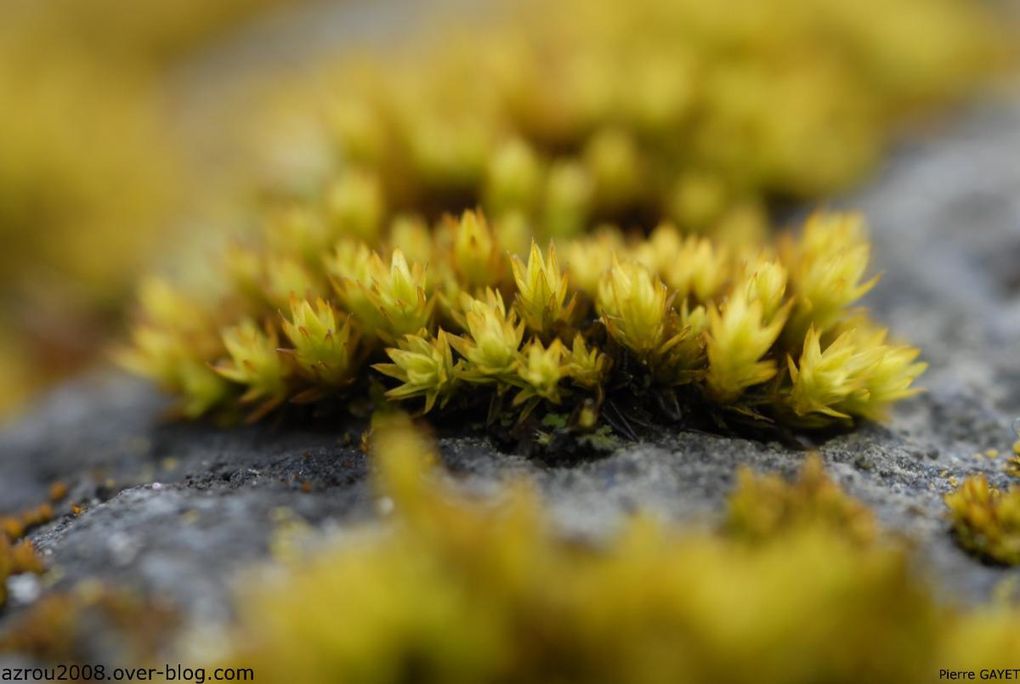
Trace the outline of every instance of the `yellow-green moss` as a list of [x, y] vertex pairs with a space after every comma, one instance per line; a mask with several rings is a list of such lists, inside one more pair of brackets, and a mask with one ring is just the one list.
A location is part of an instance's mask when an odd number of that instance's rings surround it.
[[[944, 103], [979, 84], [1000, 42], [981, 6], [961, 0], [866, 1], [849, 8], [836, 0], [786, 0], [763, 7], [752, 0], [724, 8], [694, 0], [646, 0], [621, 6], [592, 8], [577, 0], [501, 10], [494, 26], [442, 29], [439, 49], [405, 55], [389, 42], [371, 60], [349, 59], [308, 71], [338, 73], [325, 127], [338, 172], [314, 199], [353, 235], [365, 235], [407, 211], [430, 216], [479, 204], [492, 216], [532, 225], [541, 239], [572, 234], [606, 219], [651, 223], [670, 218], [686, 231], [710, 231], [744, 236], [761, 231], [766, 201], [771, 196], [823, 197], [861, 175], [903, 116]], [[0, 121], [0, 232], [8, 247], [0, 258], [0, 281], [10, 298], [0, 315], [0, 408], [14, 406], [31, 388], [66, 373], [90, 357], [118, 310], [125, 285], [158, 242], [154, 237], [185, 191], [193, 207], [199, 190], [187, 182], [178, 150], [161, 117], [164, 71], [232, 22], [285, 0], [148, 2], [142, 11], [121, 0], [46, 0], [10, 9], [0, 30], [0, 82], [10, 97]], [[293, 149], [276, 119], [267, 130], [259, 128], [253, 147]], [[307, 113], [322, 111], [288, 83], [279, 99]], [[306, 193], [310, 179], [298, 173], [272, 194]], [[246, 129], [261, 117], [246, 111], [236, 127]], [[75, 126], [66, 124], [65, 111], [75, 111]]]
[[965, 480], [960, 487], [944, 498], [950, 513], [956, 540], [963, 548], [979, 556], [994, 562], [1011, 565], [1020, 565], [1020, 486], [1015, 485], [1004, 491], [991, 486], [984, 475], [976, 475]]
[[[893, 544], [861, 545], [863, 535], [834, 533], [830, 506], [807, 505], [826, 522], [785, 526], [781, 534], [763, 533], [755, 544], [721, 535], [684, 534], [642, 516], [631, 519], [613, 539], [593, 546], [558, 536], [533, 487], [518, 481], [489, 500], [473, 499], [443, 481], [426, 440], [392, 421], [386, 430], [377, 426], [371, 439], [380, 494], [393, 502], [393, 517], [383, 526], [355, 531], [253, 585], [239, 597], [240, 622], [223, 662], [254, 667], [261, 681], [350, 682], [503, 682], [507, 681], [748, 683], [879, 682], [902, 684], [933, 681], [945, 667], [1010, 667], [1020, 641], [1020, 613], [1004, 606], [963, 612], [937, 606], [926, 586], [912, 571], [905, 551]], [[828, 486], [795, 485], [804, 500], [839, 499], [838, 509], [847, 509], [845, 495], [817, 494]]]
[[420, 400], [424, 409], [493, 402], [489, 415], [514, 416], [585, 398], [600, 405], [611, 386], [650, 398], [649, 406], [694, 406], [716, 424], [735, 419], [808, 428], [882, 417], [890, 403], [913, 392], [916, 349], [886, 342], [884, 331], [848, 310], [876, 282], [866, 274], [871, 250], [856, 216], [819, 214], [809, 220], [801, 240], [769, 241], [767, 207], [773, 197], [809, 199], [826, 196], [861, 175], [903, 116], [969, 91], [991, 65], [1000, 43], [986, 13], [962, 0], [869, 1], [852, 9], [837, 0], [742, 1], [736, 8], [695, 0], [643, 0], [612, 8], [568, 0], [513, 9], [498, 25], [443, 32], [447, 39], [405, 61], [399, 52], [339, 64], [324, 153], [336, 162], [324, 179], [297, 178], [272, 189], [262, 236], [229, 251], [218, 292], [200, 291], [191, 303], [156, 302], [146, 289], [129, 365], [182, 395], [181, 410], [191, 417], [240, 404], [255, 418], [287, 402], [354, 396], [376, 382], [369, 366], [400, 383], [385, 385], [393, 399]]
[[770, 197], [823, 198], [854, 181], [876, 161], [894, 125], [915, 111], [950, 101], [979, 84], [1003, 44], [984, 9], [966, 0], [869, 0], [849, 6], [837, 0], [743, 0], [722, 4], [693, 0], [639, 0], [621, 5], [592, 5], [581, 0], [551, 2], [519, 2], [499, 15], [498, 24], [439, 31], [445, 37], [427, 48], [404, 51], [389, 45], [372, 58], [338, 64], [335, 77], [315, 79], [337, 84], [327, 126], [342, 174], [350, 167], [374, 176], [390, 211], [437, 211], [480, 205], [494, 218], [522, 215], [544, 238], [574, 234], [594, 223], [643, 215], [672, 220], [686, 231], [705, 231], [746, 221]]
[[382, 233], [369, 245], [315, 220], [286, 221], [287, 243], [272, 238], [282, 224], [271, 220], [264, 244], [247, 251], [231, 250], [224, 272], [238, 274], [219, 298], [181, 293], [160, 282], [145, 286], [133, 347], [121, 356], [127, 365], [181, 396], [181, 411], [189, 417], [240, 406], [254, 419], [290, 400], [300, 402], [362, 396], [385, 377], [389, 399], [417, 402], [423, 409], [487, 407], [518, 418], [585, 401], [594, 417], [606, 400], [649, 407], [679, 403], [719, 418], [810, 428], [861, 418], [881, 419], [890, 403], [917, 392], [910, 385], [923, 370], [916, 349], [886, 341], [886, 332], [850, 306], [875, 282], [866, 278], [869, 247], [859, 215], [816, 214], [808, 219], [799, 238], [784, 239], [780, 245], [730, 245], [684, 236], [671, 224], [661, 224], [648, 238], [631, 237], [611, 228], [542, 249], [533, 241], [526, 257], [512, 253], [502, 242], [509, 225], [506, 220], [490, 224], [481, 214], [466, 212], [457, 220], [445, 218], [430, 232], [423, 223]]
[[755, 474], [744, 466], [738, 473], [738, 482], [728, 501], [727, 516], [725, 528], [728, 534], [753, 541], [771, 540], [783, 534], [806, 528], [817, 527], [857, 544], [868, 545], [876, 541], [878, 530], [877, 523], [872, 512], [860, 502], [849, 496], [826, 474], [821, 458], [816, 454], [811, 454], [803, 465], [795, 481], [789, 483], [776, 474]]

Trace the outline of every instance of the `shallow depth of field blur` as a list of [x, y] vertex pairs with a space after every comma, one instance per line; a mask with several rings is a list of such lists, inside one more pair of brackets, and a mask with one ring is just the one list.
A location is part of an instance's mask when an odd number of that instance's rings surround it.
[[[553, 141], [564, 127], [589, 125], [601, 106], [624, 124], [642, 123], [659, 132], [676, 124], [676, 142], [692, 147], [671, 206], [694, 227], [718, 218], [731, 203], [773, 210], [792, 201], [814, 204], [864, 178], [893, 136], [924, 126], [972, 89], [996, 60], [980, 14], [965, 0], [741, 2], [738, 9], [703, 0], [669, 3], [644, 1], [614, 8], [571, 0], [521, 9], [490, 3], [435, 2], [435, 9], [404, 2], [268, 0], [149, 0], [4, 0], [0, 5], [0, 373], [0, 416], [12, 414], [41, 389], [106, 357], [140, 273], [185, 267], [221, 234], [245, 224], [245, 203], [283, 187], [288, 192], [337, 163], [311, 123], [330, 119], [340, 138], [357, 133], [359, 111], [347, 111], [337, 83], [376, 78], [379, 87], [422, 98], [421, 137], [440, 152], [418, 149], [427, 165], [451, 149], [471, 158], [472, 109], [492, 107], [485, 82], [471, 79], [476, 68], [519, 70], [515, 120]], [[431, 52], [446, 82], [430, 83], [404, 68], [419, 51]], [[562, 73], [542, 74], [542, 54], [528, 54], [531, 44], [564, 52]], [[358, 50], [357, 68], [337, 55]], [[542, 93], [525, 90], [546, 79]], [[613, 158], [609, 139], [604, 161]]]
[[0, 228], [0, 415], [14, 410], [35, 391], [92, 361], [116, 325], [132, 282], [148, 266], [155, 251], [171, 235], [199, 170], [189, 165], [189, 142], [181, 125], [177, 89], [189, 62], [252, 18], [286, 4], [286, 0], [172, 0], [135, 3], [128, 0], [6, 0], [0, 4]]
[[[60, 660], [64, 626], [90, 632], [99, 584], [24, 602], [5, 577], [37, 572], [55, 583], [82, 568], [50, 562], [65, 541], [91, 552], [90, 531], [118, 540], [181, 512], [180, 528], [201, 527], [186, 488], [200, 492], [213, 546], [187, 541], [209, 577], [224, 572], [213, 557], [243, 564], [220, 540], [235, 530], [215, 517], [242, 498], [273, 508], [265, 521], [238, 505], [259, 557], [277, 561], [265, 584], [241, 585], [230, 633], [193, 624], [134, 629], [135, 616], [161, 617], [144, 605], [117, 627], [126, 645], [154, 635], [162, 651], [254, 663], [262, 681], [541, 681], [556, 672], [556, 681], [921, 682], [938, 666], [1015, 665], [1020, 609], [993, 604], [958, 610], [930, 588], [901, 533], [827, 472], [833, 461], [875, 481], [912, 517], [925, 512], [884, 470], [914, 457], [929, 469], [939, 452], [908, 449], [914, 422], [898, 431], [865, 424], [885, 411], [842, 414], [806, 391], [805, 412], [846, 419], [851, 456], [811, 455], [793, 483], [741, 469], [718, 529], [676, 528], [641, 513], [597, 545], [562, 534], [540, 489], [521, 482], [477, 498], [446, 480], [442, 449], [413, 420], [378, 409], [363, 434], [323, 419], [322, 454], [269, 444], [288, 469], [261, 474], [244, 456], [289, 431], [283, 418], [234, 447], [226, 418], [266, 416], [285, 402], [336, 397], [360, 424], [384, 403], [381, 385], [359, 402], [348, 370], [378, 359], [398, 336], [380, 323], [413, 299], [447, 345], [430, 307], [459, 288], [492, 286], [496, 262], [513, 274], [519, 309], [526, 280], [543, 303], [567, 297], [554, 253], [591, 263], [596, 283], [634, 242], [687, 279], [689, 266], [654, 239], [667, 233], [691, 263], [712, 265], [710, 242], [741, 256], [768, 249], [810, 263], [777, 229], [879, 180], [883, 165], [916, 140], [935, 141], [973, 104], [1016, 93], [1017, 4], [993, 0], [545, 0], [0, 0], [0, 423], [13, 419], [51, 386], [116, 360], [182, 396], [180, 415], [209, 421], [164, 442], [148, 422], [137, 441], [143, 475], [120, 480], [84, 458], [90, 476], [74, 479], [84, 447], [73, 443], [71, 474], [48, 468], [37, 447], [12, 447], [46, 483], [62, 519], [49, 504], [0, 521], [0, 608], [28, 618], [0, 636], [0, 650]], [[787, 366], [809, 389], [824, 333], [832, 386], [848, 386], [851, 366], [906, 367], [884, 404], [913, 395], [915, 349], [886, 352], [884, 326], [904, 332], [875, 304], [871, 353], [850, 355], [844, 333], [814, 329], [826, 309], [808, 296], [791, 345], [778, 336], [792, 307], [781, 268], [751, 317], [773, 333], [737, 334], [719, 366], [768, 368], [716, 397], [725, 405]], [[949, 497], [959, 546], [980, 561], [1017, 565], [1020, 486], [998, 496], [980, 476]], [[665, 339], [663, 319], [688, 313], [686, 289], [613, 287], [610, 304], [625, 302], [663, 357], [685, 337]], [[845, 261], [819, 259], [821, 291], [852, 290], [833, 320], [871, 288], [870, 244], [861, 236]], [[581, 402], [557, 395], [566, 347], [543, 366], [535, 336], [536, 376], [516, 398], [554, 403], [549, 423], [585, 420]], [[193, 584], [170, 545], [132, 550], [113, 578], [154, 566], [173, 586]], [[791, 465], [809, 442], [757, 441], [751, 435], [726, 458]], [[703, 466], [727, 434], [689, 453], [622, 434], [650, 481], [661, 475], [645, 447]], [[310, 281], [342, 291], [360, 261], [383, 274], [352, 285], [342, 329], [324, 300], [312, 310]], [[298, 500], [347, 504], [341, 495], [378, 514], [383, 534], [347, 510], [309, 517], [324, 533], [290, 515]], [[288, 361], [311, 326], [343, 363], [311, 353], [300, 386]], [[407, 385], [388, 389], [433, 406], [439, 390], [399, 367], [401, 348], [384, 369]], [[614, 344], [613, 315], [601, 314], [563, 342]], [[404, 287], [374, 319], [349, 302], [379, 294], [385, 276]], [[502, 332], [518, 355], [523, 328], [491, 291], [488, 301]], [[451, 351], [423, 353], [426, 380], [455, 378]], [[618, 449], [613, 423], [595, 433], [590, 403], [581, 436], [604, 451]], [[749, 288], [718, 261], [728, 308]], [[513, 477], [529, 452], [509, 459], [493, 438], [494, 469]], [[596, 477], [564, 449], [557, 477]], [[55, 535], [35, 551], [25, 533], [52, 520]], [[702, 297], [701, 315], [720, 315], [719, 283]], [[479, 374], [458, 391], [489, 391], [497, 374]], [[443, 277], [425, 302], [423, 262]], [[590, 354], [594, 390], [614, 389]], [[1001, 474], [1020, 474], [1020, 440]], [[967, 414], [948, 418], [988, 433], [994, 429]], [[538, 257], [513, 269], [503, 252], [528, 253]], [[581, 234], [598, 230], [603, 243], [586, 253]], [[888, 460], [872, 465], [872, 444], [889, 445]], [[720, 487], [705, 470], [685, 486]], [[349, 335], [377, 335], [355, 355]], [[456, 342], [484, 347], [485, 337], [472, 330]], [[830, 222], [857, 236], [857, 216]], [[406, 251], [418, 275], [398, 278]], [[280, 348], [274, 326], [282, 328], [296, 348]], [[707, 436], [694, 423], [677, 428], [696, 439]], [[531, 317], [560, 323], [545, 304]], [[856, 324], [870, 331], [868, 313], [854, 309]], [[525, 394], [552, 376], [547, 395]], [[999, 468], [989, 447], [980, 467]], [[107, 529], [117, 516], [137, 526]], [[557, 346], [562, 326], [544, 329]], [[234, 455], [247, 478], [232, 478]], [[786, 351], [804, 348], [799, 367]], [[355, 488], [371, 477], [374, 495]]]

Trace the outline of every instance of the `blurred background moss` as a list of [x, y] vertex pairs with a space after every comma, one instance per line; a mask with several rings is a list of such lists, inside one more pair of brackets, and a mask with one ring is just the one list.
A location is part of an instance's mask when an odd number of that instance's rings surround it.
[[181, 203], [186, 201], [191, 174], [187, 170], [169, 92], [175, 69], [238, 24], [290, 0], [156, 0], [3, 0], [0, 4], [0, 202], [0, 416], [11, 411], [35, 390], [79, 367], [94, 355], [118, 315], [129, 287], [148, 260]]

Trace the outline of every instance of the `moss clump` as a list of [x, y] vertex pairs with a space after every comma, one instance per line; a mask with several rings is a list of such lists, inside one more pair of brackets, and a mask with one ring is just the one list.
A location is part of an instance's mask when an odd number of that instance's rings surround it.
[[966, 479], [960, 487], [945, 497], [957, 542], [968, 551], [993, 562], [1010, 565], [1020, 565], [1020, 486], [1015, 485], [1004, 491], [991, 486], [984, 475], [977, 475]]
[[767, 241], [767, 207], [773, 199], [824, 197], [860, 174], [904, 115], [963, 93], [989, 67], [998, 42], [985, 14], [963, 0], [872, 1], [850, 10], [836, 0], [784, 0], [767, 8], [752, 0], [724, 8], [697, 0], [641, 0], [613, 10], [569, 0], [518, 9], [497, 28], [483, 28], [405, 63], [399, 57], [343, 63], [324, 153], [338, 163], [324, 178], [297, 177], [272, 191], [262, 236], [234, 247], [222, 265], [223, 281], [189, 298], [158, 284], [145, 288], [128, 365], [182, 396], [181, 413], [191, 417], [233, 409], [255, 419], [286, 403], [369, 396], [419, 402], [424, 411], [480, 406], [514, 432], [552, 406], [581, 404], [594, 426], [608, 401], [626, 433], [632, 407], [641, 423], [652, 417], [815, 429], [882, 417], [891, 403], [908, 395], [923, 365], [915, 363], [916, 349], [886, 341], [885, 332], [849, 309], [875, 282], [866, 276], [870, 248], [856, 216], [818, 214], [809, 220], [801, 240]]
[[370, 246], [306, 213], [270, 222], [263, 246], [229, 255], [227, 269], [236, 275], [223, 296], [191, 298], [157, 282], [142, 291], [142, 310], [124, 363], [182, 396], [181, 412], [189, 417], [243, 406], [252, 420], [285, 403], [384, 395], [390, 400], [418, 402], [423, 410], [489, 408], [489, 414], [514, 423], [562, 405], [585, 404], [589, 429], [607, 402], [623, 413], [639, 407], [665, 419], [694, 412], [715, 420], [811, 428], [882, 416], [891, 402], [915, 393], [910, 384], [923, 370], [915, 349], [886, 341], [886, 333], [850, 306], [875, 283], [865, 277], [870, 249], [858, 215], [816, 214], [807, 220], [800, 239], [786, 238], [778, 246], [734, 247], [699, 238], [684, 238], [673, 225], [661, 224], [649, 238], [630, 238], [613, 229], [543, 250], [533, 242], [523, 257], [506, 246], [513, 222], [488, 223], [481, 214], [466, 212], [458, 219], [445, 218], [430, 231], [422, 224], [396, 226]]
[[871, 544], [877, 539], [878, 527], [872, 511], [845, 493], [826, 473], [821, 458], [816, 454], [811, 454], [805, 462], [795, 482], [788, 482], [774, 474], [757, 475], [744, 466], [739, 470], [737, 486], [729, 498], [725, 528], [730, 535], [758, 542], [773, 539], [780, 535], [807, 527], [818, 527], [836, 534], [849, 541], [864, 546]]
[[240, 621], [227, 662], [254, 667], [263, 681], [440, 682], [558, 681], [597, 682], [884, 682], [900, 684], [932, 681], [941, 667], [1007, 665], [1016, 652], [1020, 614], [1008, 609], [959, 612], [937, 607], [925, 584], [912, 575], [905, 551], [890, 544], [864, 545], [832, 530], [831, 523], [792, 526], [775, 536], [765, 534], [754, 544], [720, 535], [681, 534], [641, 516], [628, 522], [614, 539], [596, 547], [561, 538], [555, 531], [532, 487], [518, 482], [487, 502], [471, 498], [440, 480], [433, 464], [435, 457], [422, 436], [390, 423], [389, 430], [375, 429], [372, 442], [380, 494], [392, 500], [394, 513], [385, 528], [355, 531], [281, 572], [279, 568], [239, 597]]

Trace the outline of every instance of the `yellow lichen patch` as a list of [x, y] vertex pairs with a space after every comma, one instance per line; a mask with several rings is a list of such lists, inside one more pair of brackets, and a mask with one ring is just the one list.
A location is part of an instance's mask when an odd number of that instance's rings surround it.
[[[0, 607], [6, 602], [7, 594], [6, 581], [9, 576], [25, 573], [41, 574], [45, 569], [42, 559], [38, 555], [31, 541], [23, 539], [24, 535], [33, 528], [48, 522], [53, 518], [53, 508], [48, 502], [14, 515], [0, 517]], [[55, 483], [55, 490], [51, 489], [51, 497], [54, 491], [60, 494], [59, 483]]]
[[[649, 238], [629, 237], [613, 226], [570, 242], [563, 270], [554, 243], [543, 250], [534, 240], [526, 260], [506, 250], [500, 241], [502, 223], [470, 211], [440, 220], [432, 231], [402, 218], [370, 245], [345, 239], [302, 257], [305, 272], [328, 274], [334, 292], [287, 290], [289, 314], [274, 309], [284, 291], [267, 281], [234, 278], [222, 300], [201, 303], [156, 281], [143, 287], [140, 319], [123, 362], [182, 396], [181, 413], [189, 416], [246, 405], [253, 419], [285, 403], [354, 397], [382, 375], [400, 382], [386, 387], [389, 399], [420, 402], [423, 410], [501, 405], [510, 422], [559, 405], [565, 396], [591, 401], [591, 415], [598, 416], [604, 400], [633, 395], [649, 409], [688, 401], [703, 413], [809, 428], [883, 417], [890, 404], [914, 393], [912, 382], [924, 369], [914, 348], [886, 341], [886, 332], [850, 306], [859, 293], [868, 252], [857, 217], [812, 216], [801, 238], [784, 238], [782, 260], [759, 248], [749, 255], [705, 237], [683, 241], [671, 225], [660, 226]], [[847, 289], [850, 294], [827, 293], [827, 304], [802, 283], [845, 253], [856, 253], [850, 275], [825, 287]], [[248, 252], [258, 273], [277, 261], [279, 248], [271, 241]], [[428, 264], [407, 260], [397, 241], [428, 257]], [[857, 246], [845, 248], [848, 234]]]
[[876, 521], [871, 511], [858, 501], [847, 495], [825, 472], [821, 458], [816, 454], [811, 454], [804, 463], [795, 481], [789, 482], [774, 474], [757, 475], [745, 467], [738, 472], [738, 485], [729, 498], [725, 530], [734, 536], [755, 541], [767, 540], [805, 528], [818, 528], [860, 545], [868, 545], [876, 539], [878, 530]]
[[[862, 544], [874, 531], [812, 464], [797, 485], [764, 484], [771, 493], [785, 487], [811, 503], [796, 514], [807, 521], [817, 511], [823, 524], [783, 524], [784, 534], [763, 534], [754, 545], [726, 536], [679, 532], [640, 515], [624, 523], [616, 536], [594, 545], [559, 536], [532, 486], [513, 483], [488, 500], [470, 496], [445, 481], [428, 441], [401, 417], [375, 421], [371, 441], [379, 494], [393, 504], [385, 525], [355, 530], [247, 586], [238, 599], [239, 622], [221, 662], [254, 667], [261, 681], [278, 682], [501, 682], [505, 681], [751, 683], [809, 682], [919, 684], [933, 680], [941, 667], [994, 666], [1015, 657], [1020, 614], [1001, 607], [964, 612], [938, 607], [924, 582], [913, 576], [906, 552], [898, 546]], [[852, 535], [835, 532], [842, 521], [858, 530]]]
[[1020, 565], [1020, 486], [1013, 486], [1004, 491], [991, 486], [983, 474], [968, 478], [957, 490], [944, 497], [949, 510], [956, 540], [963, 548], [981, 557], [999, 563], [1011, 565]]
[[44, 503], [14, 515], [0, 516], [0, 530], [9, 540], [14, 541], [22, 537], [33, 528], [44, 524], [52, 520], [54, 513], [52, 505], [48, 503]]
[[45, 569], [41, 559], [37, 554], [34, 546], [30, 541], [24, 540], [13, 543], [9, 541], [6, 535], [0, 535], [0, 607], [6, 602], [7, 594], [6, 581], [9, 576], [25, 573], [41, 574]]
[[69, 491], [69, 487], [66, 482], [58, 481], [51, 484], [48, 494], [49, 498], [52, 503], [58, 503], [67, 497]]

